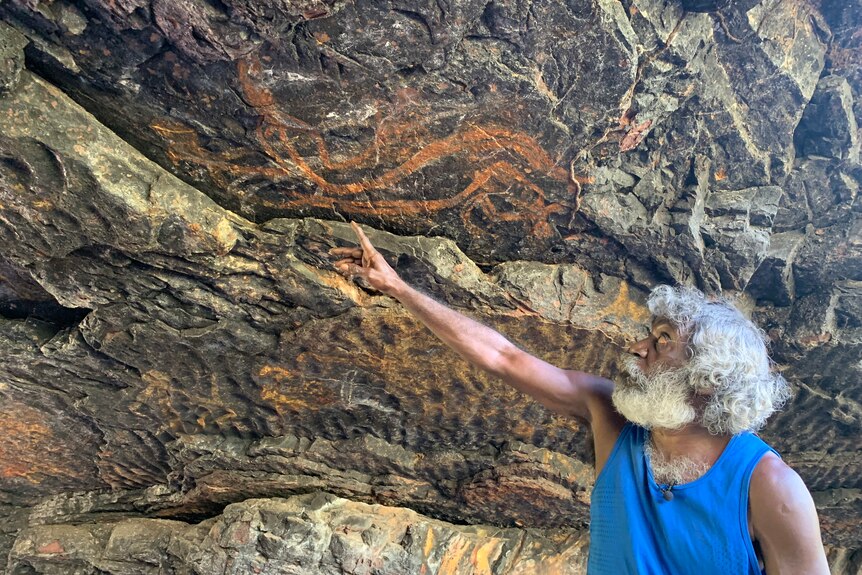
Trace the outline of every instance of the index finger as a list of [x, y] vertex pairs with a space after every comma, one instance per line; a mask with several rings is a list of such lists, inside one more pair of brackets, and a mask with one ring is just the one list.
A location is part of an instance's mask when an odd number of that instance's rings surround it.
[[358, 238], [363, 249], [368, 253], [371, 253], [376, 250], [360, 227], [356, 222], [351, 222], [351, 225]]

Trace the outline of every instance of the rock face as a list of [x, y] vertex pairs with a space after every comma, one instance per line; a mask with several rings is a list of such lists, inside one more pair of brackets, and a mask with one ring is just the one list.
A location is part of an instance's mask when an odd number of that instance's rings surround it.
[[529, 529], [504, 529], [476, 526], [457, 526], [425, 518], [410, 510], [358, 503], [318, 493], [285, 499], [253, 499], [227, 506], [221, 515], [194, 525], [161, 519], [126, 519], [74, 525], [52, 525], [27, 528], [21, 532], [10, 555], [11, 573], [26, 573], [22, 566], [44, 573], [58, 574], [100, 572], [135, 575], [165, 573], [276, 573], [288, 575], [356, 573], [362, 574], [399, 575], [406, 573], [453, 573], [570, 574], [583, 573], [586, 566], [586, 548], [578, 533], [569, 531], [546, 532]]
[[11, 0], [0, 5], [0, 406], [0, 551], [10, 573], [584, 573], [592, 470], [591, 438], [581, 423], [557, 416], [458, 359], [391, 300], [344, 280], [332, 270], [327, 251], [354, 242], [347, 220], [365, 223], [372, 241], [412, 285], [504, 332], [514, 341], [554, 364], [616, 376], [616, 355], [650, 322], [644, 296], [656, 282], [679, 282], [738, 296], [772, 340], [774, 358], [794, 387], [795, 398], [762, 432], [813, 490], [834, 574], [862, 571], [862, 451], [862, 230], [859, 157], [862, 90], [859, 2], [772, 0], [737, 2], [579, 1], [405, 3], [367, 1], [87, 2]]

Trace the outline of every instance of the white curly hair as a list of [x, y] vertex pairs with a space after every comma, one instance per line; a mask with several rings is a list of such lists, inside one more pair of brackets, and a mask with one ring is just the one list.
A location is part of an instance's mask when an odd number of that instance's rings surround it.
[[748, 430], [755, 431], [762, 428], [769, 416], [784, 405], [790, 396], [789, 386], [783, 377], [776, 372], [768, 354], [765, 333], [760, 329], [727, 299], [707, 299], [702, 292], [692, 287], [660, 285], [653, 289], [648, 299], [648, 306], [653, 316], [668, 319], [688, 336], [690, 360], [686, 367], [689, 372], [689, 384], [694, 394], [707, 398], [701, 414], [701, 424], [713, 434], [734, 434]]

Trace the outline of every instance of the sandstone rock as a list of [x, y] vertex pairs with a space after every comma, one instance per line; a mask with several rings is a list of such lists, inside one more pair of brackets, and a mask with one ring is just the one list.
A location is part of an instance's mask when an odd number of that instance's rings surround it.
[[830, 47], [827, 56], [827, 72], [847, 78], [854, 96], [854, 109], [857, 126], [862, 118], [862, 74], [857, 64], [859, 56], [862, 52], [862, 40], [856, 32], [858, 28], [858, 15], [861, 4], [858, 0], [853, 0], [846, 2], [839, 0], [822, 0], [821, 7], [823, 18], [823, 27], [828, 29], [831, 38]]
[[245, 573], [277, 573], [302, 575], [346, 573], [365, 574], [441, 573], [536, 574], [546, 573], [579, 574], [586, 570], [585, 539], [583, 534], [497, 528], [484, 526], [457, 526], [421, 517], [412, 511], [350, 502], [321, 492], [287, 499], [250, 500], [229, 506], [218, 516], [196, 525], [153, 519], [133, 519], [75, 526], [48, 525], [26, 529], [19, 535], [9, 560], [9, 573], [110, 573], [115, 575], [164, 572]]
[[769, 237], [769, 249], [765, 258], [752, 277], [746, 291], [762, 302], [770, 302], [780, 306], [786, 306], [791, 304], [795, 297], [795, 289], [793, 273], [793, 261], [799, 249], [805, 240], [805, 233], [793, 231], [773, 234]]
[[27, 38], [14, 29], [4, 23], [0, 23], [0, 94], [8, 92], [15, 88], [19, 80], [21, 71], [24, 66], [24, 58], [23, 49], [27, 42]]
[[[582, 573], [592, 463], [591, 440], [582, 424], [556, 416], [462, 362], [390, 300], [341, 278], [331, 267], [327, 251], [356, 241], [345, 220], [360, 220], [381, 252], [412, 285], [500, 330], [526, 349], [555, 364], [616, 376], [615, 356], [650, 321], [643, 300], [655, 282], [680, 282], [751, 299], [755, 317], [772, 339], [774, 358], [797, 391], [792, 403], [762, 431], [814, 490], [834, 573], [858, 571], [859, 462], [862, 252], [857, 151], [860, 95], [858, 2], [722, 1], [702, 13], [660, 0], [517, 3], [253, 2], [11, 2], [0, 5], [0, 348], [0, 427], [8, 441], [0, 453], [0, 550], [14, 572], [275, 572], [321, 564], [321, 572], [431, 572]], [[321, 490], [353, 501], [304, 495]]]
[[858, 130], [853, 108], [853, 98], [850, 86], [845, 78], [838, 76], [826, 76], [821, 78], [794, 135], [794, 142], [798, 149], [797, 154], [803, 156], [822, 156], [859, 162], [859, 147]]
[[765, 256], [769, 245], [769, 234], [782, 192], [778, 187], [764, 187], [713, 194], [707, 199], [704, 211], [708, 218], [699, 229], [704, 245], [704, 258], [713, 263], [719, 275], [723, 278], [722, 284], [742, 290]]
[[[784, 194], [774, 221], [774, 231], [779, 232], [793, 231], [800, 233], [807, 229], [806, 248], [802, 251], [807, 254], [830, 249], [819, 240], [824, 236], [837, 237], [848, 235], [854, 236], [856, 232], [852, 231], [857, 225], [860, 205], [857, 199], [862, 175], [859, 167], [843, 163], [837, 164], [824, 159], [808, 158], [797, 161], [783, 188]], [[858, 249], [850, 239], [850, 244], [838, 250], [849, 256], [848, 260], [852, 262]], [[821, 273], [820, 265], [831, 260], [829, 256], [821, 254], [819, 263], [813, 263]], [[851, 263], [847, 270], [852, 276], [855, 266]]]

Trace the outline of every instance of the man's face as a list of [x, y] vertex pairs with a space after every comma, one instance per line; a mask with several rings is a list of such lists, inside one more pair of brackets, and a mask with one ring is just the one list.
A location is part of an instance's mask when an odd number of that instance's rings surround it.
[[650, 373], [655, 369], [682, 367], [687, 363], [689, 358], [688, 347], [688, 335], [681, 331], [676, 325], [664, 318], [656, 318], [652, 324], [649, 336], [635, 343], [629, 347], [628, 352], [634, 356], [638, 366], [646, 373]]
[[628, 377], [617, 385], [612, 397], [616, 410], [630, 421], [649, 428], [658, 427], [672, 429], [681, 427], [693, 421], [697, 414], [691, 403], [692, 391], [689, 381], [689, 371], [686, 367], [689, 359], [687, 335], [683, 333], [671, 322], [661, 317], [653, 322], [649, 336], [631, 346], [623, 361]]

